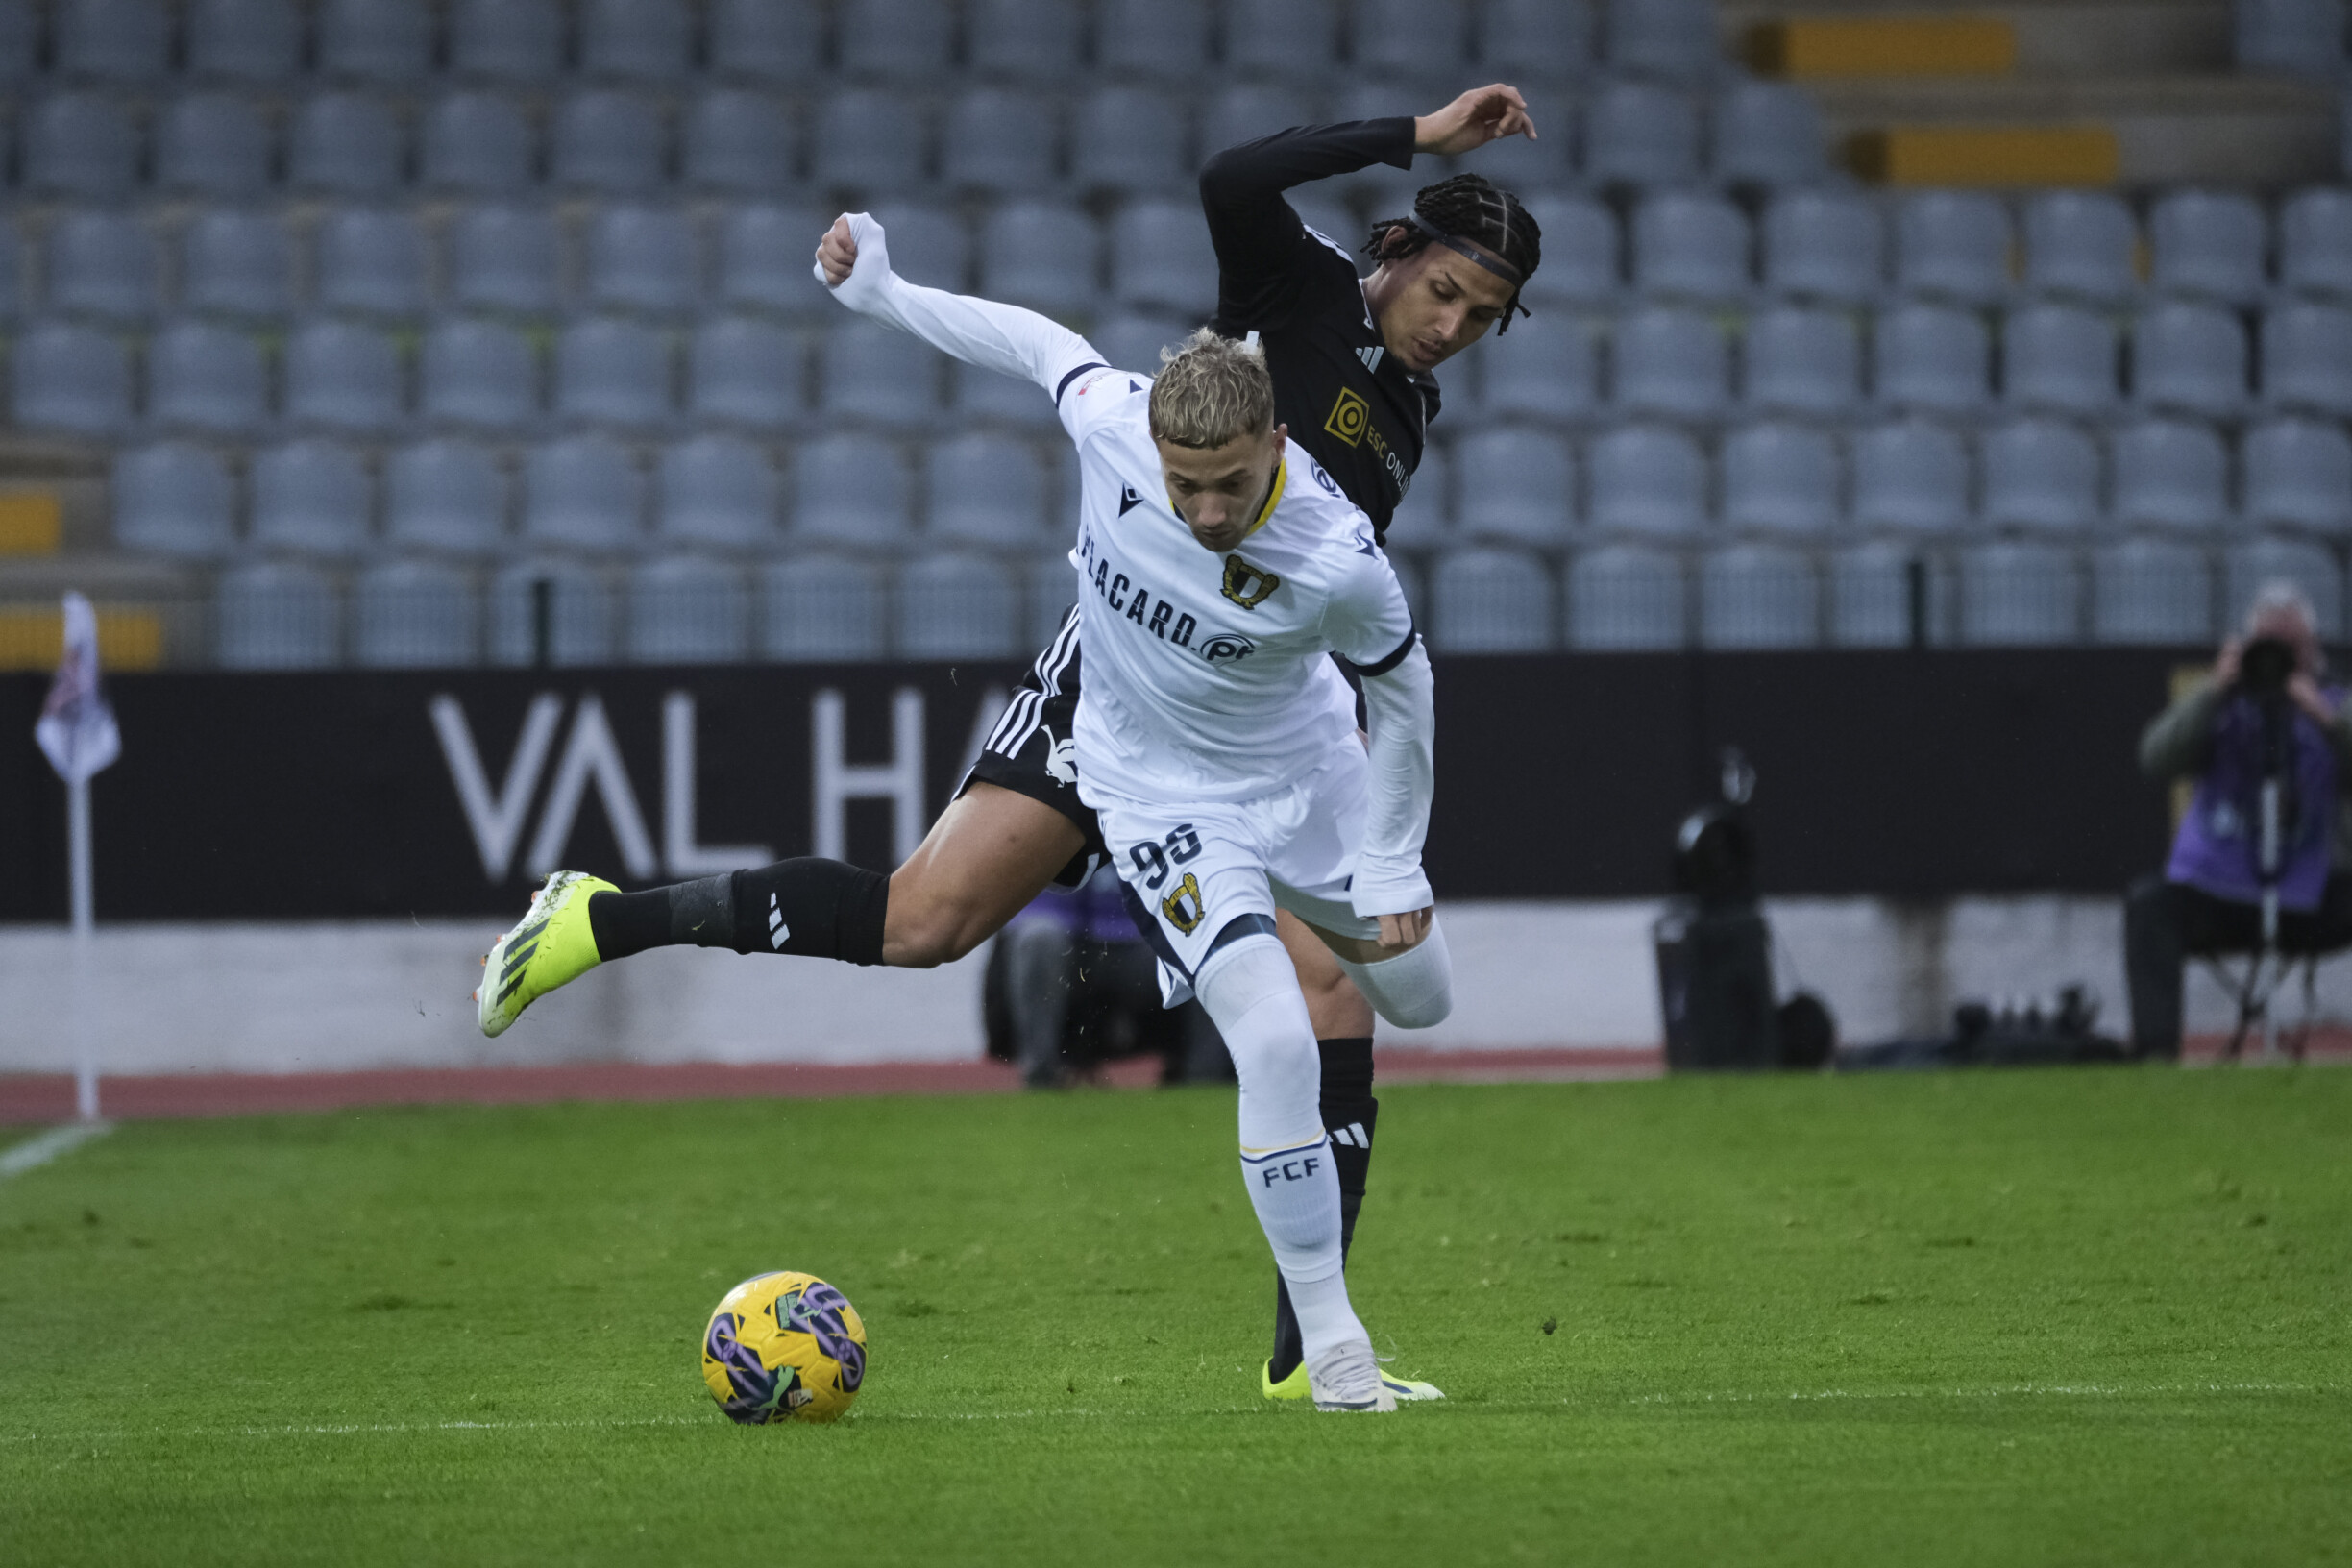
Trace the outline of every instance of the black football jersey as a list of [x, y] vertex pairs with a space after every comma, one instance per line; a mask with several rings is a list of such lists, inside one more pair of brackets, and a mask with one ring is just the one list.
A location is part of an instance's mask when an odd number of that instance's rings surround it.
[[1382, 539], [1420, 463], [1428, 425], [1439, 411], [1439, 391], [1433, 377], [1409, 371], [1389, 357], [1369, 311], [1344, 236], [1323, 236], [1306, 226], [1282, 194], [1298, 184], [1384, 162], [1410, 167], [1414, 122], [1405, 117], [1289, 130], [1221, 152], [1203, 168], [1199, 188], [1220, 266], [1217, 331], [1233, 338], [1257, 333], [1274, 384], [1277, 419], [1368, 517]]

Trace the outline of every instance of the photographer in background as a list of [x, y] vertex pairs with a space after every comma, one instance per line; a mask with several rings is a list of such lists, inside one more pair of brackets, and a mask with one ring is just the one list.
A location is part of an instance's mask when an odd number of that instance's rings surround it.
[[2188, 956], [2260, 950], [2265, 880], [2261, 843], [2262, 800], [2266, 777], [2280, 781], [2279, 845], [2272, 876], [2279, 906], [2278, 949], [2286, 954], [2312, 954], [2352, 945], [2352, 834], [2347, 834], [2342, 790], [2352, 783], [2352, 722], [2345, 717], [2343, 688], [2321, 684], [2326, 669], [2310, 600], [2294, 586], [2274, 582], [2256, 595], [2242, 636], [2223, 645], [2211, 675], [2151, 722], [2141, 739], [2142, 770], [2156, 780], [2195, 779], [2194, 798], [2180, 822], [2164, 875], [2135, 884], [2125, 903], [2125, 946], [2135, 1050], [2143, 1057], [2176, 1059], [2181, 1049], [2184, 967]]

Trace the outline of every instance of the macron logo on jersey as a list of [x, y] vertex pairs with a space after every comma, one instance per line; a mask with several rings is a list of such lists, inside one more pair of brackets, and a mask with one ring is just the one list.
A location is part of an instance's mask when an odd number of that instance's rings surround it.
[[1143, 503], [1143, 499], [1132, 484], [1123, 484], [1118, 508], [1118, 515], [1122, 517], [1135, 507]]

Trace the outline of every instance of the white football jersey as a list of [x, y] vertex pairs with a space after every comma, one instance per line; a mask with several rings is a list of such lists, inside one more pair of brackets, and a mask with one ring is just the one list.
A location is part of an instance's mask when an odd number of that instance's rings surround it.
[[1334, 651], [1376, 674], [1409, 652], [1414, 629], [1400, 585], [1365, 517], [1302, 448], [1288, 444], [1273, 492], [1251, 530], [1232, 552], [1216, 554], [1197, 543], [1168, 499], [1148, 420], [1148, 376], [1094, 367], [1063, 386], [1057, 407], [1081, 455], [1080, 532], [1069, 558], [1080, 576], [1081, 698], [1076, 722], [1082, 799], [1239, 801], [1280, 791], [1329, 760], [1334, 746], [1356, 747], [1355, 697], [1327, 655]]

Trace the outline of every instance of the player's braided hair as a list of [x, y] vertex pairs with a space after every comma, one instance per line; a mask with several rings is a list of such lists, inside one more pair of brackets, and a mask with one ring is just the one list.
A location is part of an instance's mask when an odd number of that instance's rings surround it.
[[1516, 274], [1512, 295], [1503, 310], [1498, 332], [1507, 331], [1514, 315], [1528, 313], [1520, 303], [1519, 292], [1540, 262], [1540, 228], [1514, 194], [1495, 186], [1482, 176], [1465, 173], [1422, 188], [1416, 195], [1410, 216], [1380, 220], [1373, 225], [1365, 253], [1378, 261], [1401, 260], [1446, 239], [1466, 241], [1489, 252]]
[[1274, 427], [1274, 393], [1262, 350], [1255, 344], [1225, 337], [1204, 326], [1193, 332], [1175, 353], [1163, 349], [1162, 365], [1149, 396], [1148, 413], [1151, 434], [1175, 445], [1197, 449], [1215, 449], [1237, 438], [1267, 432]]

